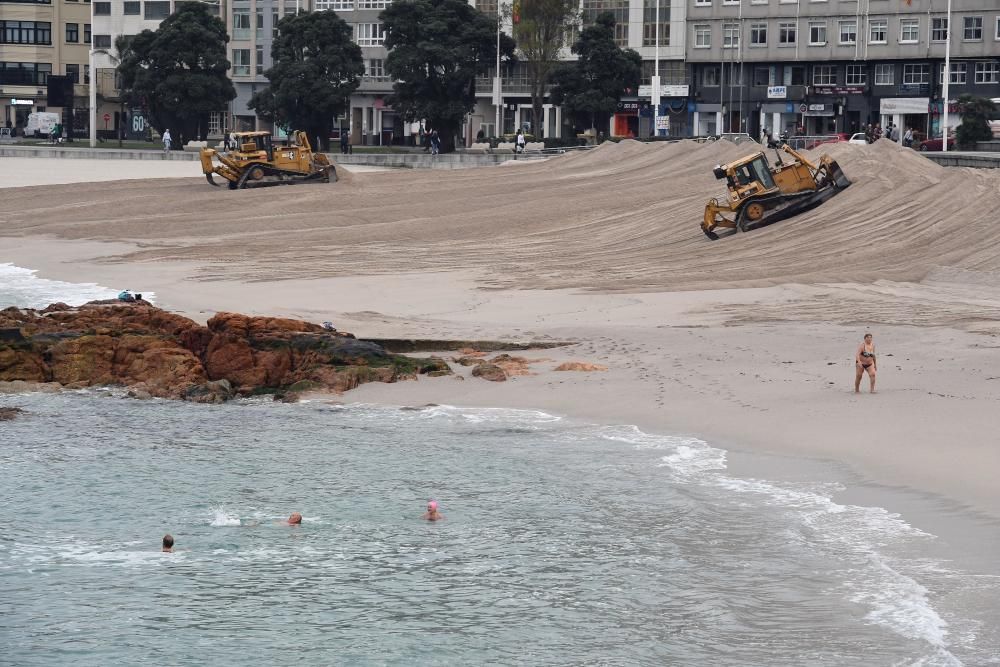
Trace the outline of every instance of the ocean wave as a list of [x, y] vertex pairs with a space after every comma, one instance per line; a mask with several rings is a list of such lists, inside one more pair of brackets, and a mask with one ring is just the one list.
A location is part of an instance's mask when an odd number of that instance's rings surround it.
[[[95, 283], [73, 283], [37, 277], [36, 270], [21, 267], [8, 263], [0, 263], [0, 308], [12, 306], [24, 308], [43, 308], [55, 302], [62, 302], [72, 306], [77, 306], [93, 300], [116, 298], [118, 291]], [[143, 291], [143, 298], [151, 302], [155, 296], [150, 292]]]
[[675, 482], [715, 487], [737, 495], [750, 495], [766, 506], [787, 510], [802, 529], [798, 539], [808, 546], [822, 549], [825, 554], [844, 564], [842, 574], [847, 599], [869, 608], [864, 620], [884, 627], [905, 638], [924, 641], [931, 651], [914, 663], [929, 666], [953, 667], [963, 663], [948, 650], [948, 624], [932, 606], [928, 590], [915, 579], [901, 571], [914, 565], [904, 559], [893, 559], [882, 552], [887, 545], [901, 539], [934, 539], [932, 535], [918, 529], [884, 508], [839, 504], [824, 492], [830, 490], [830, 484], [798, 486], [751, 478], [739, 478], [726, 474], [726, 453], [696, 438], [649, 434], [630, 426], [600, 428], [601, 437], [630, 444], [639, 449], [668, 450], [659, 460], [659, 466], [667, 469]]

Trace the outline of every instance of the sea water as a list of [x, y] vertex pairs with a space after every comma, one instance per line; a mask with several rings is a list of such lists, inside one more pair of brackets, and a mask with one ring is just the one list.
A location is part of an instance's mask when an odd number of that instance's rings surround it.
[[[93, 283], [73, 283], [37, 277], [37, 271], [7, 263], [0, 263], [0, 309], [12, 306], [23, 308], [41, 309], [53, 303], [61, 302], [71, 306], [81, 305], [87, 301], [116, 298], [121, 289], [113, 289]], [[144, 299], [152, 302], [154, 295], [149, 292], [142, 292]]]
[[[17, 665], [140, 664], [159, 658], [173, 665], [280, 664], [416, 664], [978, 665], [999, 659], [992, 621], [941, 611], [935, 601], [985, 586], [999, 590], [995, 579], [974, 578], [917, 555], [933, 538], [883, 510], [835, 503], [829, 485], [777, 483], [729, 476], [724, 452], [696, 439], [646, 434], [633, 427], [585, 424], [534, 411], [429, 406], [417, 409], [315, 402], [290, 405], [255, 399], [214, 406], [128, 399], [115, 390], [0, 396], [0, 405], [21, 405], [27, 412], [0, 427], [0, 662]], [[420, 519], [429, 498], [437, 500], [446, 519], [433, 524]], [[175, 536], [177, 552], [159, 552], [164, 533]], [[305, 516], [301, 527], [280, 524], [294, 510]]]
[[[883, 509], [833, 501], [840, 485], [738, 477], [728, 472], [726, 451], [694, 438], [645, 433], [634, 427], [589, 424], [535, 411], [437, 406], [406, 408], [317, 401], [290, 405], [257, 398], [216, 406], [126, 398], [121, 390], [91, 390], [54, 394], [0, 395], [0, 406], [21, 406], [25, 413], [0, 425], [0, 665], [212, 664], [393, 665], [1000, 665], [999, 611], [1000, 580], [988, 573], [966, 571], [931, 553], [937, 539]], [[10, 265], [0, 268], [0, 305], [41, 306], [110, 296], [107, 287], [50, 282]], [[419, 519], [429, 498], [439, 502], [446, 519], [433, 524]], [[160, 538], [168, 532], [176, 539], [176, 553], [161, 553]], [[305, 515], [301, 527], [279, 523], [295, 510]]]

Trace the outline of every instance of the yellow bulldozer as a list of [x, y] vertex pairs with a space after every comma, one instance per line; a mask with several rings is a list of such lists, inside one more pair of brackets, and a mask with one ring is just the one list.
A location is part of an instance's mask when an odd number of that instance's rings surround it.
[[726, 179], [729, 194], [724, 201], [714, 197], [706, 205], [701, 229], [710, 240], [719, 239], [718, 228], [745, 232], [795, 215], [823, 203], [851, 184], [836, 161], [824, 154], [816, 164], [785, 144], [779, 149], [793, 158], [790, 162], [783, 161], [780, 152], [774, 167], [769, 164], [763, 151], [728, 164], [718, 166], [713, 170], [717, 179]]
[[215, 173], [227, 181], [229, 189], [240, 189], [311, 181], [324, 182], [337, 181], [336, 169], [323, 154], [313, 152], [306, 133], [298, 130], [283, 144], [274, 144], [270, 131], [235, 132], [229, 139], [230, 143], [227, 150], [221, 152], [211, 148], [201, 148], [200, 157], [203, 171], [209, 184], [218, 186], [213, 177]]

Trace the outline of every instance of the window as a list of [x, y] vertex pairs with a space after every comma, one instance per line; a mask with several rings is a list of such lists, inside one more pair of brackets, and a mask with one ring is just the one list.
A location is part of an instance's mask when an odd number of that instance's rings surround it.
[[94, 2], [92, 6], [93, 6], [93, 14], [97, 16], [111, 16], [111, 2]]
[[250, 76], [250, 49], [232, 49], [233, 63], [233, 76]]
[[51, 44], [51, 23], [47, 22], [25, 21], [0, 21], [0, 44], [28, 44], [47, 45]]
[[854, 86], [862, 86], [866, 84], [866, 74], [864, 65], [846, 65], [845, 85]]
[[875, 64], [875, 80], [874, 82], [876, 86], [890, 86], [894, 84], [894, 66], [891, 64]]
[[359, 46], [378, 46], [383, 44], [385, 36], [384, 27], [382, 23], [363, 23], [357, 25], [357, 37], [356, 41]]
[[272, 38], [276, 38], [279, 33], [278, 26], [279, 18], [279, 14], [276, 12], [272, 12]]
[[767, 23], [756, 23], [751, 25], [750, 30], [750, 46], [767, 46]]
[[1, 62], [0, 63], [0, 85], [46, 85], [48, 76], [52, 71], [50, 63]]
[[771, 72], [771, 68], [766, 66], [758, 66], [753, 68], [753, 78], [752, 85], [762, 87], [770, 85], [771, 78], [770, 74]]
[[805, 66], [785, 66], [784, 71], [783, 84], [786, 86], [800, 86], [805, 85]]
[[902, 85], [925, 85], [929, 83], [930, 77], [929, 64], [904, 64], [903, 68]]
[[740, 0], [722, 0], [722, 4], [725, 5], [735, 6], [740, 4]]
[[917, 43], [919, 39], [919, 19], [903, 18], [905, 19], [900, 19], [900, 38], [899, 40], [901, 44], [913, 43]]
[[264, 50], [263, 45], [259, 44], [255, 46], [255, 71], [257, 75], [262, 75], [264, 71]]
[[837, 69], [835, 65], [817, 65], [813, 67], [813, 85], [837, 85]]
[[739, 48], [739, 43], [740, 29], [738, 24], [732, 23], [725, 23], [723, 26], [723, 48]]
[[614, 38], [617, 45], [623, 48], [628, 46], [629, 0], [583, 0], [582, 7], [583, 26], [593, 25], [597, 17], [602, 13], [611, 12], [615, 19]]
[[223, 128], [223, 112], [212, 112], [209, 114], [208, 127], [208, 135], [221, 135]]
[[259, 41], [263, 38], [264, 28], [264, 7], [258, 6], [255, 13], [255, 23], [256, 37]]
[[751, 0], [751, 4], [758, 5], [767, 5], [769, 1], [770, 0]]
[[248, 9], [241, 9], [239, 10], [234, 10], [233, 17], [233, 21], [232, 40], [250, 40], [250, 14]]
[[809, 45], [825, 45], [827, 42], [827, 28], [825, 22], [809, 22]]
[[695, 48], [711, 48], [711, 28], [709, 25], [701, 24], [694, 25], [695, 44]]
[[85, 85], [90, 83], [90, 68], [89, 64], [86, 64], [82, 67], [84, 67], [84, 83]]
[[981, 41], [983, 37], [983, 18], [980, 16], [969, 16], [964, 18], [964, 23], [963, 40], [968, 41]]
[[383, 59], [369, 59], [366, 63], [366, 77], [373, 82], [388, 82], [389, 78], [385, 71]]
[[719, 66], [706, 66], [701, 70], [702, 78], [701, 85], [707, 87], [718, 87], [720, 84], [720, 70]]
[[948, 18], [932, 18], [931, 21], [932, 26], [931, 33], [931, 40], [935, 42], [941, 42], [946, 41], [948, 29]]
[[[965, 85], [967, 81], [967, 63], [962, 62], [958, 63], [952, 62], [950, 65], [951, 72], [950, 81], [951, 84]], [[944, 83], [944, 73], [945, 69], [942, 63], [940, 70], [940, 76], [939, 81], [942, 86]]]
[[84, 43], [91, 44], [91, 24], [84, 24]]
[[111, 48], [111, 35], [93, 35], [93, 44], [94, 48], [104, 48], [106, 49]]
[[385, 9], [391, 4], [391, 0], [357, 0], [357, 9]]
[[857, 38], [857, 21], [841, 21], [839, 24], [839, 43], [845, 45], [852, 45], [856, 44]]
[[161, 20], [167, 18], [170, 14], [170, 2], [157, 0], [158, 1], [146, 1], [144, 7], [144, 18], [148, 20]]
[[317, 11], [326, 10], [331, 10], [339, 12], [348, 11], [352, 11], [355, 9], [354, 0], [317, 0], [316, 5]]
[[996, 20], [996, 24], [995, 37], [996, 40], [1000, 41], [1000, 16], [998, 16]]
[[795, 45], [797, 42], [797, 23], [778, 23], [779, 35], [779, 45], [788, 46]]
[[695, 5], [698, 6], [711, 6], [712, 2], [711, 0], [695, 0]]
[[1000, 82], [1000, 63], [993, 61], [989, 62], [979, 62], [975, 63], [975, 83], [996, 83]]
[[[670, 3], [662, 0], [644, 0], [643, 31], [643, 46], [656, 46], [658, 36], [660, 46], [670, 44]], [[656, 8], [659, 1], [659, 34], [657, 37]]]
[[141, 3], [138, 1], [127, 1], [123, 3], [123, 11], [124, 15], [135, 15], [137, 16], [141, 14]]
[[65, 72], [67, 76], [71, 77], [74, 84], [80, 84], [80, 64], [65, 64]]
[[874, 19], [869, 21], [869, 43], [876, 44], [883, 44], [887, 43], [888, 19]]
[[79, 42], [79, 23], [66, 23], [66, 29], [65, 38], [66, 42], [71, 43], [75, 43]]

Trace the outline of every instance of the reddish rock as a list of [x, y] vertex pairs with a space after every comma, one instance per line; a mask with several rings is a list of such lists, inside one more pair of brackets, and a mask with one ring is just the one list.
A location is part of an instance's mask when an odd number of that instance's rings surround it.
[[498, 365], [487, 362], [483, 362], [476, 366], [472, 371], [472, 375], [489, 381], [500, 382], [507, 380], [507, 375], [503, 369]]
[[211, 402], [229, 399], [234, 392], [283, 391], [299, 382], [321, 390], [345, 391], [369, 381], [391, 382], [424, 373], [445, 374], [451, 371], [442, 359], [413, 359], [388, 353], [380, 346], [315, 324], [283, 318], [254, 317], [232, 313], [219, 313], [204, 327], [187, 318], [155, 308], [144, 301], [125, 304], [113, 300], [71, 308], [56, 304], [43, 311], [8, 308], [0, 312], [0, 381], [55, 382], [70, 387], [116, 384], [131, 387], [135, 396], [157, 396]]
[[608, 367], [603, 365], [584, 362], [573, 361], [567, 362], [561, 364], [554, 369], [556, 371], [582, 371], [586, 372], [599, 371], [607, 371]]

